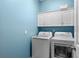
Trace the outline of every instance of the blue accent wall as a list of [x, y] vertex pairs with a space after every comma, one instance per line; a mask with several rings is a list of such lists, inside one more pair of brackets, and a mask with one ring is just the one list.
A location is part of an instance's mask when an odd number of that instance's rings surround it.
[[[37, 20], [36, 22], [37, 18], [38, 6], [38, 1], [36, 0], [0, 0], [0, 58], [6, 57], [7, 59], [7, 57], [10, 58], [21, 58], [30, 57], [30, 52], [31, 52], [30, 47], [31, 45], [30, 46], [32, 36], [35, 35], [36, 35], [37, 31], [38, 33], [37, 28]], [[27, 34], [25, 34], [25, 30], [27, 30]]]
[[73, 8], [74, 6], [74, 0], [45, 0], [41, 2], [40, 3], [40, 11], [39, 9], [40, 12], [51, 11], [59, 10], [61, 5], [66, 4], [68, 4], [69, 8]]
[[54, 27], [51, 26], [49, 27], [38, 27], [38, 31], [40, 32], [41, 31], [50, 32], [54, 32], [52, 33], [57, 32], [71, 32], [73, 35], [74, 38], [74, 26], [52, 26]]

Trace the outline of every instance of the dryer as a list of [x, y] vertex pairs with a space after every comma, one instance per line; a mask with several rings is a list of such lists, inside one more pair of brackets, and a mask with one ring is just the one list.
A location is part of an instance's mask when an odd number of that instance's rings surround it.
[[69, 58], [74, 57], [74, 52], [73, 54], [74, 50], [74, 38], [72, 37], [72, 33], [70, 32], [55, 32], [54, 36], [51, 40], [51, 57], [54, 58], [54, 57], [59, 58]]

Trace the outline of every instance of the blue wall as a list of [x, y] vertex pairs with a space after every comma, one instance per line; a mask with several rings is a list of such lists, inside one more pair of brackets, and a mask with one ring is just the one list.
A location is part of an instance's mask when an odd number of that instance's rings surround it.
[[[0, 55], [1, 59], [3, 56], [4, 58], [7, 57], [15, 57], [13, 58], [17, 57], [15, 58], [20, 57], [18, 58], [22, 57], [20, 58], [29, 57], [30, 57], [30, 44], [32, 36], [32, 35], [36, 35], [37, 31], [37, 25], [36, 20], [38, 9], [38, 1], [36, 0], [0, 0]], [[27, 34], [25, 34], [25, 30], [27, 30]]]
[[41, 2], [40, 3], [40, 10], [41, 12], [45, 11], [43, 12], [48, 11], [52, 11], [59, 10], [61, 5], [66, 4], [68, 4], [69, 8], [73, 8], [74, 6], [74, 0], [45, 0]]
[[50, 32], [54, 32], [52, 33], [57, 32], [71, 32], [73, 35], [74, 38], [74, 26], [64, 26], [66, 27], [62, 26], [52, 26], [54, 27], [51, 26], [49, 27], [38, 27], [38, 31], [40, 32], [41, 31]]

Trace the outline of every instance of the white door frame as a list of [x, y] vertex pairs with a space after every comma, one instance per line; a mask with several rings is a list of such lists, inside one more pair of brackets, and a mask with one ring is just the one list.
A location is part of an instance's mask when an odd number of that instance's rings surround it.
[[75, 57], [79, 58], [79, 41], [78, 38], [79, 40], [78, 35], [78, 3], [79, 1], [78, 0], [74, 0], [74, 33], [75, 45], [76, 50]]

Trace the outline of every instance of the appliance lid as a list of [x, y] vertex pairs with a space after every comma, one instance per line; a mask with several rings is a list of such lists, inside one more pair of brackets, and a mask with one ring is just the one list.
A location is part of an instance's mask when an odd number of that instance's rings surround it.
[[52, 37], [52, 32], [39, 32], [38, 37]]
[[55, 32], [54, 37], [62, 37], [69, 38], [73, 38], [72, 33], [70, 32]]

